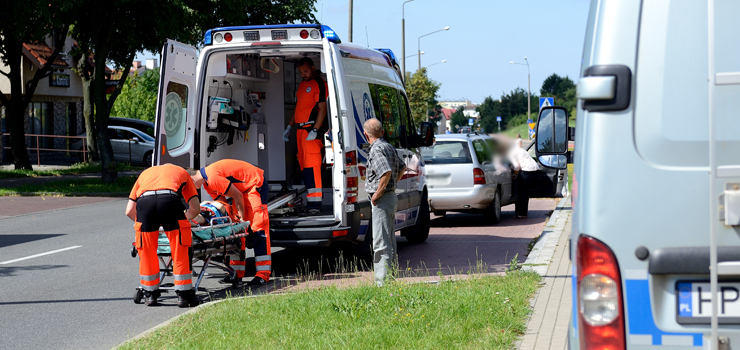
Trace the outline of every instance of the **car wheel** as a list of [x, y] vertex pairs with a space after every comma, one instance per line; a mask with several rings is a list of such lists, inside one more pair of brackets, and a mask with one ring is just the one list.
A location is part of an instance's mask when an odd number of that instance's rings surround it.
[[418, 214], [418, 218], [414, 226], [405, 228], [401, 230], [401, 235], [407, 239], [411, 243], [422, 243], [428, 238], [430, 229], [430, 214], [429, 205], [426, 192], [424, 191]]
[[447, 212], [446, 210], [438, 210], [433, 212], [435, 216], [443, 217], [446, 216]]
[[147, 167], [152, 166], [153, 158], [153, 153], [154, 152], [150, 151], [146, 153], [143, 158], [143, 161]]
[[489, 205], [484, 214], [486, 220], [493, 224], [498, 224], [501, 220], [501, 199], [499, 191], [496, 191], [495, 194], [494, 199]]

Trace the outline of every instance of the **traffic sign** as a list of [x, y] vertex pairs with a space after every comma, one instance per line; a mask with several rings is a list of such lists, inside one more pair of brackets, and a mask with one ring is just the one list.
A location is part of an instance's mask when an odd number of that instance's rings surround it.
[[469, 118], [468, 124], [471, 126], [474, 125], [474, 118]]
[[502, 117], [501, 116], [497, 116], [496, 119], [497, 123], [498, 122], [502, 121]]
[[554, 106], [554, 98], [552, 97], [540, 97], [539, 104], [539, 108], [541, 109], [544, 107], [550, 106]]

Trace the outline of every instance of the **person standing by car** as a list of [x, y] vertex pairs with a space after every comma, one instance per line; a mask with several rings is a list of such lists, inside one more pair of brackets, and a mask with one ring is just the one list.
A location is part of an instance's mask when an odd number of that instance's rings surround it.
[[406, 167], [403, 161], [398, 155], [394, 147], [381, 138], [383, 134], [382, 123], [377, 119], [373, 118], [367, 120], [364, 124], [364, 134], [370, 145], [367, 158], [367, 180], [365, 186], [372, 205], [372, 220], [373, 258], [376, 286], [382, 286], [386, 278], [387, 269], [397, 261], [397, 250], [394, 225], [398, 199], [395, 193], [397, 183], [401, 178]]
[[541, 182], [542, 176], [546, 177], [535, 160], [531, 157], [527, 151], [520, 147], [517, 142], [509, 153], [509, 159], [511, 163], [512, 175], [514, 178], [517, 200], [515, 203], [515, 214], [514, 219], [526, 219], [528, 211], [529, 191], [538, 188]]

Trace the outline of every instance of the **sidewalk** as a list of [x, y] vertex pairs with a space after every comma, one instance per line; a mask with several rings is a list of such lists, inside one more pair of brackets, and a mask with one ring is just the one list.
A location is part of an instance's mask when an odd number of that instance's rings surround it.
[[568, 329], [571, 316], [572, 292], [571, 264], [568, 250], [570, 246], [569, 241], [571, 229], [571, 198], [566, 196], [560, 203], [548, 222], [541, 236], [524, 265], [524, 269], [529, 269], [539, 273], [543, 277], [542, 286], [533, 299], [533, 312], [530, 317], [525, 334], [515, 348], [524, 350], [535, 349], [553, 349], [562, 350], [567, 349], [568, 339]]

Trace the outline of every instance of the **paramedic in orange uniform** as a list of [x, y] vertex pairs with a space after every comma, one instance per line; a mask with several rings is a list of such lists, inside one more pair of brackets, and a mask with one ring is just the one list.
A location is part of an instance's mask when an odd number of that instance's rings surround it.
[[160, 268], [157, 253], [159, 229], [162, 226], [170, 242], [175, 288], [178, 295], [178, 307], [198, 306], [199, 302], [192, 287], [190, 260], [188, 252], [192, 242], [192, 235], [190, 221], [200, 213], [199, 201], [194, 183], [185, 169], [171, 164], [150, 167], [141, 173], [130, 193], [126, 213], [128, 217], [135, 221], [135, 244], [139, 258], [140, 283], [146, 297], [146, 305], [152, 306], [157, 304], [157, 299], [160, 295]]
[[[215, 202], [229, 197], [233, 199], [232, 210], [236, 208], [236, 213], [241, 221], [250, 221], [250, 227], [255, 234], [254, 245], [256, 275], [249, 285], [256, 286], [265, 285], [269, 279], [271, 271], [271, 251], [269, 233], [269, 217], [266, 203], [269, 192], [268, 186], [263, 186], [264, 178], [264, 171], [246, 162], [238, 160], [224, 159], [213, 163], [206, 167], [199, 170], [188, 169], [197, 189], [202, 185]], [[241, 253], [239, 257], [231, 257], [230, 266], [236, 271], [238, 280], [243, 278], [245, 273], [245, 262], [244, 251], [246, 247], [246, 241], [242, 238]], [[231, 283], [231, 279], [228, 275], [222, 282]]]
[[307, 190], [307, 206], [309, 215], [319, 215], [322, 203], [322, 191], [321, 174], [323, 135], [328, 129], [325, 124], [327, 111], [327, 85], [315, 68], [314, 63], [310, 58], [304, 57], [299, 61], [298, 68], [303, 80], [298, 88], [296, 109], [293, 116], [283, 135], [284, 141], [288, 142], [291, 129], [295, 126], [297, 130], [296, 136], [298, 144], [298, 160], [301, 168], [303, 180]]

